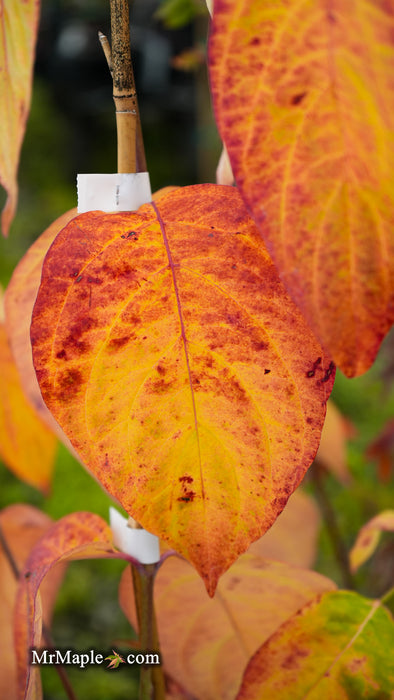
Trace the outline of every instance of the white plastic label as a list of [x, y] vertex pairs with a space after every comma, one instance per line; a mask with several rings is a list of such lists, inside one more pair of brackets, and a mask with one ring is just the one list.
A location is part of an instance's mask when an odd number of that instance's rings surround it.
[[134, 529], [129, 527], [127, 519], [122, 516], [115, 508], [110, 507], [110, 525], [113, 535], [114, 543], [120, 550], [136, 559], [143, 564], [154, 564], [160, 560], [159, 538], [143, 529]]
[[89, 174], [78, 174], [77, 179], [78, 203], [78, 213], [84, 213], [89, 211], [100, 210], [106, 212], [134, 211], [144, 204], [152, 200], [149, 176], [148, 172], [141, 173]]

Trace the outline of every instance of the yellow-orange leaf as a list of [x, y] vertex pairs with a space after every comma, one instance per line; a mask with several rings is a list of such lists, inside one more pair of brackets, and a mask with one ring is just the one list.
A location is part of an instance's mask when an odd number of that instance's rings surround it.
[[[260, 645], [274, 633], [284, 621], [320, 593], [334, 589], [336, 584], [321, 575], [247, 553], [238, 559], [220, 580], [214, 598], [209, 600], [199, 577], [187, 562], [177, 557], [167, 559], [156, 575], [154, 594], [159, 636], [165, 671], [197, 700], [233, 700], [250, 657], [256, 652]], [[120, 588], [120, 603], [131, 624], [137, 629], [130, 570], [126, 569], [122, 576]]]
[[0, 170], [0, 184], [7, 190], [8, 198], [1, 217], [1, 226], [3, 233], [7, 236], [16, 208], [18, 189], [16, 178], [20, 152], [30, 104], [33, 66], [40, 4], [39, 0], [1, 0], [0, 5]]
[[382, 532], [387, 531], [394, 532], [394, 510], [387, 510], [378, 514], [362, 527], [350, 552], [350, 563], [352, 571], [356, 571], [374, 552], [379, 542]]
[[44, 491], [48, 490], [50, 484], [54, 463], [57, 441], [53, 434], [42, 421], [25, 397], [20, 381], [19, 375], [9, 345], [4, 325], [0, 325], [0, 457], [9, 468], [20, 478], [32, 485]]
[[[18, 585], [18, 574], [22, 569], [31, 550], [36, 542], [50, 526], [52, 522], [48, 516], [29, 505], [16, 504], [9, 507], [0, 512], [0, 528], [4, 541], [0, 547], [0, 643], [1, 653], [0, 676], [0, 697], [9, 700], [16, 700], [17, 694], [16, 658], [14, 645], [13, 624], [14, 606]], [[43, 615], [46, 625], [50, 624], [52, 608], [63, 572], [62, 568], [57, 567], [48, 577], [43, 585], [42, 593], [43, 601]], [[12, 563], [6, 555], [3, 545], [7, 547]]]
[[259, 0], [216, 0], [210, 48], [210, 72], [215, 109], [220, 132], [229, 153], [234, 175], [247, 205], [257, 222], [286, 286], [337, 365], [349, 376], [361, 374], [372, 364], [382, 339], [394, 320], [394, 200], [392, 184], [394, 179], [394, 12], [392, 3], [385, 0], [339, 0], [329, 3], [324, 0], [281, 0], [275, 3]]
[[132, 563], [133, 559], [115, 549], [112, 543], [112, 533], [107, 523], [98, 516], [87, 512], [77, 512], [63, 517], [48, 530], [31, 552], [22, 572], [15, 610], [15, 632], [17, 660], [17, 676], [20, 700], [35, 697], [32, 690], [37, 682], [38, 666], [30, 667], [30, 648], [41, 645], [41, 622], [40, 588], [46, 576], [61, 562], [93, 558], [122, 558]]
[[6, 319], [6, 330], [25, 395], [39, 416], [66, 446], [72, 451], [72, 447], [68, 439], [64, 434], [43, 401], [33, 365], [30, 337], [30, 328], [32, 312], [40, 283], [42, 266], [46, 254], [55, 237], [64, 226], [77, 214], [77, 210], [73, 209], [56, 219], [34, 243], [23, 257], [15, 269], [4, 298]]
[[394, 683], [393, 652], [394, 644], [394, 627], [391, 615], [378, 601], [368, 600], [354, 593], [339, 591], [322, 594], [320, 600], [314, 601], [285, 623], [258, 651], [248, 664], [237, 700], [270, 700], [277, 697], [283, 700], [324, 700], [328, 699], [347, 700], [366, 698], [373, 700], [391, 700]]
[[148, 530], [162, 537], [197, 566], [211, 594], [221, 573], [271, 525], [308, 468], [316, 452], [335, 370], [283, 288], [260, 238], [235, 188], [202, 185], [176, 190], [135, 212], [116, 214], [88, 213], [75, 218], [59, 235], [47, 255], [33, 317], [32, 334], [34, 363], [44, 400], [86, 464], [124, 508]]

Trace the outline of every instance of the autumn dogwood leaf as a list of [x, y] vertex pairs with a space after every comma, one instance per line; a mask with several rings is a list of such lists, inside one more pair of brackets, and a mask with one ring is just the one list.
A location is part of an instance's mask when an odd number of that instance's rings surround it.
[[258, 651], [251, 660], [245, 672], [241, 688], [235, 700], [270, 700], [276, 696], [284, 700], [319, 700], [330, 698], [337, 700], [347, 700], [359, 698], [370, 698], [374, 700], [390, 700], [394, 684], [394, 673], [392, 651], [394, 647], [394, 624], [389, 611], [378, 601], [368, 600], [354, 593], [346, 591], [324, 593], [320, 599], [312, 602], [287, 621]]
[[258, 225], [287, 288], [337, 365], [349, 376], [359, 375], [371, 366], [384, 336], [394, 321], [394, 200], [392, 184], [394, 179], [394, 41], [392, 4], [383, 1], [349, 0], [332, 3], [320, 0], [270, 2], [262, 0], [216, 0], [210, 44], [210, 77], [216, 116], [221, 136], [227, 148], [236, 181], [247, 205]]
[[60, 230], [77, 214], [77, 209], [72, 209], [55, 220], [32, 245], [20, 261], [14, 271], [10, 282], [6, 290], [4, 299], [7, 334], [19, 374], [24, 393], [39, 416], [66, 446], [69, 450], [73, 450], [71, 444], [56, 422], [43, 401], [33, 365], [30, 338], [30, 329], [31, 317], [40, 282], [42, 265], [49, 247]]
[[334, 377], [334, 364], [327, 358], [282, 285], [254, 225], [234, 187], [200, 185], [175, 190], [136, 212], [117, 214], [88, 213], [78, 216], [58, 235], [46, 258], [31, 327], [34, 363], [44, 400], [91, 472], [146, 530], [168, 541], [197, 567], [212, 595], [219, 577], [248, 545], [271, 526], [314, 458]]
[[16, 177], [21, 146], [24, 134], [30, 103], [33, 66], [40, 5], [39, 0], [25, 0], [21, 3], [17, 0], [3, 0], [0, 4], [0, 94], [0, 184], [4, 186], [9, 195], [1, 217], [1, 226], [3, 233], [7, 236], [16, 208], [18, 189]]
[[133, 563], [135, 560], [114, 548], [112, 541], [112, 533], [107, 523], [95, 514], [86, 512], [76, 512], [62, 518], [48, 530], [31, 552], [22, 572], [15, 610], [15, 630], [19, 694], [20, 700], [30, 699], [30, 688], [36, 683], [37, 667], [32, 667], [29, 662], [30, 649], [41, 645], [41, 631], [40, 586], [50, 572], [61, 562], [93, 558], [120, 558]]
[[53, 434], [40, 418], [27, 400], [21, 385], [19, 374], [10, 348], [4, 326], [1, 322], [0, 325], [0, 457], [7, 466], [16, 476], [42, 491], [48, 491], [51, 481], [55, 458], [57, 441]]
[[[13, 623], [14, 607], [18, 586], [18, 576], [31, 550], [37, 541], [51, 525], [52, 521], [46, 514], [27, 504], [14, 504], [0, 511], [0, 525], [3, 542], [0, 548], [0, 642], [1, 654], [0, 677], [0, 697], [9, 700], [17, 700], [17, 689], [16, 658], [14, 644]], [[58, 567], [52, 571], [43, 584], [42, 593], [43, 608], [42, 612], [46, 625], [50, 625], [52, 609], [55, 599], [64, 571], [64, 567]]]

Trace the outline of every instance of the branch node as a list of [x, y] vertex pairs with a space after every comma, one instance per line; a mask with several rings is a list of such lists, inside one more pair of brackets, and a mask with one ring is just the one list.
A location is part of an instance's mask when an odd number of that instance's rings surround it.
[[111, 76], [113, 76], [112, 54], [110, 45], [107, 36], [100, 31], [98, 31], [98, 37], [106, 59]]

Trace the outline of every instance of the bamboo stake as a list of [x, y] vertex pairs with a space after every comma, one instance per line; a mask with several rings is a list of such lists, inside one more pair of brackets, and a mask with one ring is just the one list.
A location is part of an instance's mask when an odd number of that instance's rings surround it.
[[138, 105], [131, 59], [128, 0], [110, 0], [112, 51], [109, 47], [108, 41], [104, 35], [99, 37], [113, 78], [113, 95], [116, 112], [118, 165], [118, 173], [131, 173], [145, 171], [146, 167]]

